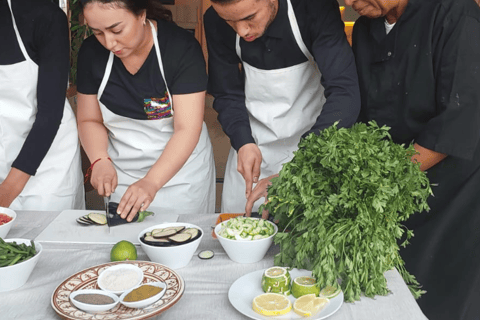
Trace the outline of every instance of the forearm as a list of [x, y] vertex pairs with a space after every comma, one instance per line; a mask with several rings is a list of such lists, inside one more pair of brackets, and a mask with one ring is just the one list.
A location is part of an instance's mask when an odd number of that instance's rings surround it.
[[82, 121], [78, 123], [79, 138], [86, 153], [91, 163], [97, 159], [101, 158], [108, 157], [108, 134], [107, 130], [103, 124], [99, 122], [95, 121]]
[[440, 162], [447, 157], [447, 155], [442, 153], [437, 152], [423, 147], [416, 143], [415, 142], [414, 147], [418, 154], [412, 156], [411, 160], [415, 162], [415, 161], [421, 163], [420, 168], [423, 172], [434, 166]]
[[11, 168], [11, 169], [5, 180], [0, 184], [0, 207], [9, 207], [11, 204], [18, 196], [23, 190], [31, 176], [24, 172], [15, 168]]
[[170, 179], [176, 175], [186, 162], [192, 153], [198, 142], [201, 130], [200, 126], [200, 130], [186, 129], [176, 130], [167, 144], [164, 150], [159, 158], [148, 172], [144, 179], [152, 180], [159, 191]]

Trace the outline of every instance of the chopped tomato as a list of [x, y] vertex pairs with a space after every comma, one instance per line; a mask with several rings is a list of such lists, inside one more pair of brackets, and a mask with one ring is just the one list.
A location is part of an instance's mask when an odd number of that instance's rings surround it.
[[0, 225], [6, 224], [6, 223], [10, 222], [13, 218], [5, 214], [0, 213]]

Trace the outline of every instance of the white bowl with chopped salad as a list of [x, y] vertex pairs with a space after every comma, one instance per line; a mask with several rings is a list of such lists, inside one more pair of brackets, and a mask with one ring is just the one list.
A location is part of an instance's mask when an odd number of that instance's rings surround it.
[[16, 218], [16, 212], [8, 208], [0, 207], [0, 238], [5, 238], [10, 230]]
[[245, 217], [236, 217], [220, 223], [216, 226], [214, 231], [217, 237], [228, 256], [232, 260], [239, 263], [254, 263], [262, 260], [273, 242], [273, 238], [278, 231], [278, 227], [273, 223], [267, 220], [257, 218]]

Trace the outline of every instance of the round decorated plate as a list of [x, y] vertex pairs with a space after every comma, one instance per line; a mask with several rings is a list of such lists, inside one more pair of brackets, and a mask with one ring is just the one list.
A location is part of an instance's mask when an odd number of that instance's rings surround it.
[[[123, 262], [114, 262], [98, 265], [81, 271], [71, 276], [62, 282], [54, 291], [52, 295], [51, 304], [56, 313], [63, 319], [80, 320], [88, 319], [105, 320], [136, 320], [147, 319], [159, 314], [168, 309], [178, 302], [183, 294], [185, 287], [184, 282], [180, 275], [171, 269], [163, 265], [157, 263], [146, 261], [125, 261]], [[138, 266], [143, 271], [144, 275], [143, 283], [156, 282], [161, 281], [167, 285], [165, 293], [161, 299], [149, 306], [142, 309], [128, 308], [120, 304], [108, 311], [93, 314], [87, 313], [76, 308], [69, 300], [70, 293], [82, 289], [99, 289], [97, 283], [97, 279], [100, 273], [107, 268], [115, 265], [128, 263]]]

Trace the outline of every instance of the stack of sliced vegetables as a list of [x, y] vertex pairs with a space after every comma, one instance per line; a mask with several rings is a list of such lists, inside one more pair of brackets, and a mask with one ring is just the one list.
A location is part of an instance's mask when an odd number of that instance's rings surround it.
[[107, 224], [107, 220], [105, 214], [97, 213], [90, 213], [76, 219], [77, 223], [81, 224], [82, 225], [105, 225]]
[[146, 244], [156, 246], [168, 246], [185, 244], [195, 240], [201, 236], [201, 230], [196, 228], [187, 228], [184, 226], [173, 226], [171, 227], [154, 229], [150, 232], [146, 232], [140, 240]]
[[266, 220], [254, 218], [244, 217], [237, 217], [227, 221], [227, 222], [223, 224], [218, 234], [222, 237], [233, 240], [256, 240], [270, 237], [276, 232], [272, 223]]

